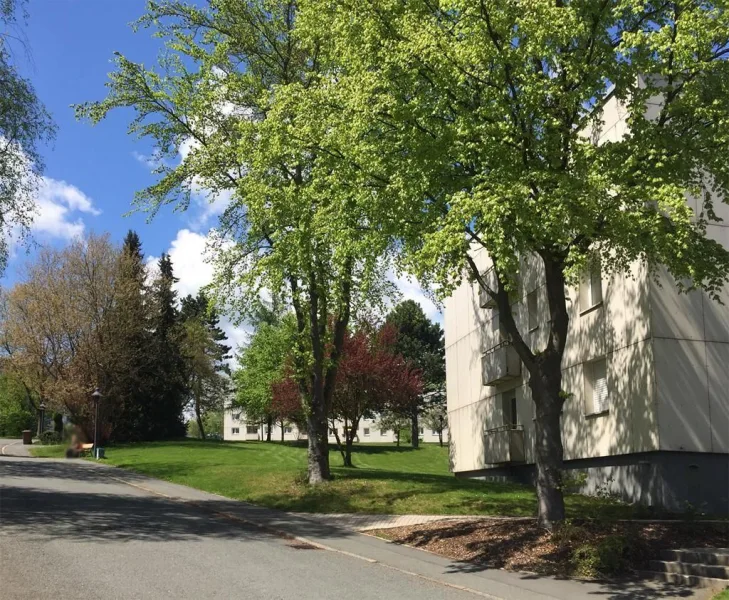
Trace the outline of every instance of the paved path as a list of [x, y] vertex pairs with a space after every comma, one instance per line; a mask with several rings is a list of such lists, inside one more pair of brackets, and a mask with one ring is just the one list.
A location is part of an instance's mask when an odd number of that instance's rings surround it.
[[324, 522], [233, 501], [214, 495], [88, 462], [0, 457], [0, 598], [36, 600], [83, 597], [112, 599], [165, 598], [337, 599], [354, 594], [358, 600], [407, 599], [472, 600], [479, 598], [511, 600], [574, 600], [594, 597], [609, 600], [691, 598], [674, 587], [633, 583], [605, 585], [558, 580], [495, 570], [448, 560], [438, 556], [346, 530]]
[[21, 439], [0, 439], [0, 456], [30, 457], [29, 446], [23, 445]]

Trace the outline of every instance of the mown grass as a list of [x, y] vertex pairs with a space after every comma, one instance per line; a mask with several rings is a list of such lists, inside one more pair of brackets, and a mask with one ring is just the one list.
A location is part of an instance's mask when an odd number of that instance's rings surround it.
[[[190, 486], [232, 498], [280, 509], [307, 512], [417, 514], [468, 514], [530, 516], [536, 513], [536, 498], [532, 487], [509, 483], [493, 483], [455, 478], [448, 470], [448, 449], [429, 444], [417, 449], [389, 444], [356, 445], [353, 457], [355, 468], [341, 468], [342, 458], [334, 448], [330, 456], [334, 480], [313, 488], [306, 484], [306, 448], [300, 445], [284, 443], [244, 442], [239, 443], [182, 441], [134, 444], [107, 448], [107, 463], [166, 480]], [[566, 499], [568, 518], [621, 518], [630, 516], [631, 507], [614, 501], [571, 494]], [[56, 446], [42, 446], [32, 449], [36, 456], [63, 457], [64, 448]]]

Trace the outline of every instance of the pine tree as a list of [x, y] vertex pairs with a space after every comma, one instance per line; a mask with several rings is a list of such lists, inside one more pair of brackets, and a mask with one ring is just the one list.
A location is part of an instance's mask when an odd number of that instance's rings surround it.
[[152, 333], [150, 359], [155, 378], [147, 417], [148, 431], [150, 439], [160, 439], [180, 437], [185, 435], [183, 412], [185, 402], [184, 367], [181, 346], [181, 331], [179, 325], [179, 312], [177, 308], [177, 292], [172, 288], [177, 280], [174, 276], [172, 263], [168, 254], [163, 253], [158, 262], [158, 274], [152, 286]]

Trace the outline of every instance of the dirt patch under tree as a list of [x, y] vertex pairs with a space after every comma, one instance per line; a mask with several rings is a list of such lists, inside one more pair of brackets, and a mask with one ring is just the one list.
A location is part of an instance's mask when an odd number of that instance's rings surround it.
[[570, 521], [553, 534], [539, 528], [533, 520], [486, 520], [469, 522], [443, 521], [419, 525], [373, 531], [369, 533], [388, 540], [428, 550], [455, 560], [477, 563], [489, 567], [551, 575], [592, 577], [625, 573], [647, 568], [649, 560], [656, 559], [663, 549], [710, 547], [725, 547], [729, 545], [729, 523], [676, 522], [671, 523]]

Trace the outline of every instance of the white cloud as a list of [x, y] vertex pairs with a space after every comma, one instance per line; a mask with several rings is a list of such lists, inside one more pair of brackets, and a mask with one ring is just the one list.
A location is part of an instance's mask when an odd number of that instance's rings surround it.
[[388, 275], [391, 281], [393, 281], [402, 295], [402, 300], [412, 300], [419, 303], [428, 318], [443, 325], [443, 314], [441, 308], [435, 304], [429, 294], [421, 285], [417, 279], [405, 274], [397, 275], [391, 271]]
[[[206, 259], [207, 255], [206, 248], [207, 240], [206, 236], [188, 229], [180, 229], [168, 250], [173, 266], [175, 275], [178, 279], [175, 288], [180, 298], [190, 295], [195, 296], [201, 288], [212, 281], [213, 273], [213, 266]], [[234, 326], [226, 316], [221, 316], [220, 325], [227, 337], [229, 345], [235, 349], [247, 340], [250, 328], [243, 326]], [[148, 256], [147, 262], [151, 267], [157, 263], [159, 257]]]
[[102, 212], [94, 207], [92, 199], [82, 192], [79, 188], [64, 181], [43, 177], [38, 188], [36, 200], [36, 214], [31, 229], [34, 233], [55, 238], [70, 239], [83, 233], [85, 225], [81, 215], [86, 214], [97, 216]]

